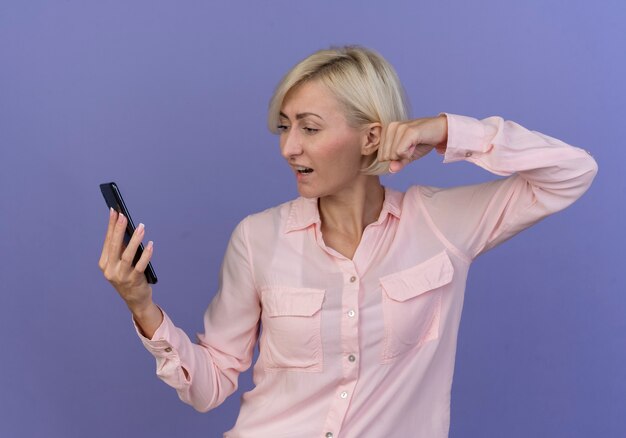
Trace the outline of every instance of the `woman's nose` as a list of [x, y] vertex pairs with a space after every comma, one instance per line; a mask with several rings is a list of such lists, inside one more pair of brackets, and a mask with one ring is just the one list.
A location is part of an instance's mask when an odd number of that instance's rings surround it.
[[287, 131], [281, 138], [281, 152], [284, 158], [288, 160], [294, 156], [300, 155], [302, 152], [302, 148], [300, 140], [296, 132], [295, 134], [294, 131]]

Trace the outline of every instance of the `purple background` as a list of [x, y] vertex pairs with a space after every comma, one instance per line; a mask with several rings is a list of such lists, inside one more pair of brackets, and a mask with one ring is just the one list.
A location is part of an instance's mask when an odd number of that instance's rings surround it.
[[[626, 437], [626, 285], [624, 280], [625, 208], [624, 148], [626, 7], [622, 1], [463, 1], [399, 2], [326, 1], [300, 4], [289, 1], [1, 1], [0, 5], [0, 183], [3, 208], [0, 212], [0, 437], [218, 437], [235, 422], [241, 391], [207, 414], [196, 413], [154, 375], [154, 361], [135, 336], [127, 309], [96, 268], [108, 215], [97, 184], [117, 180], [136, 220], [146, 222], [147, 238], [155, 240], [154, 266], [160, 279], [154, 297], [190, 335], [201, 329], [202, 313], [215, 292], [221, 259], [231, 230], [244, 216], [295, 197], [294, 179], [279, 154], [277, 139], [265, 129], [267, 103], [277, 81], [291, 65], [315, 50], [334, 44], [358, 43], [378, 50], [395, 66], [406, 87], [416, 118], [444, 111], [482, 118], [495, 114], [592, 151], [601, 169], [592, 188], [579, 202], [478, 259], [470, 274], [460, 335], [452, 402], [451, 437]], [[467, 163], [444, 165], [435, 154], [383, 182], [400, 190], [415, 183], [446, 186], [483, 181], [494, 177]], [[251, 388], [249, 371], [240, 377], [240, 391]]]

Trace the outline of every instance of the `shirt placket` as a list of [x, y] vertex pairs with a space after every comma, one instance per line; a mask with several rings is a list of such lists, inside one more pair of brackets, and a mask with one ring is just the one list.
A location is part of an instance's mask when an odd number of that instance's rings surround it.
[[341, 349], [342, 377], [335, 391], [324, 426], [323, 437], [328, 438], [337, 438], [343, 421], [345, 417], [357, 383], [360, 359], [359, 344], [359, 291], [361, 283], [355, 263], [330, 248], [326, 247], [320, 233], [317, 233], [317, 243], [334, 258], [343, 275], [341, 323]]
[[338, 438], [340, 428], [347, 411], [357, 383], [360, 357], [359, 350], [359, 304], [358, 299], [359, 295], [360, 279], [353, 261], [347, 260], [338, 261], [343, 275], [342, 309], [341, 316], [341, 349], [342, 377], [336, 390], [324, 426], [324, 436], [328, 438]]

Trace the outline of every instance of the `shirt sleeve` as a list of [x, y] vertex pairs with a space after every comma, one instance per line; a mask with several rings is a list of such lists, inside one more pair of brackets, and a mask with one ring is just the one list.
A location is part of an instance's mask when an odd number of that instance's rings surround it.
[[167, 314], [163, 311], [163, 321], [151, 339], [144, 337], [135, 323], [135, 328], [144, 346], [156, 358], [156, 375], [177, 391], [179, 397], [182, 401], [191, 405], [198, 411], [205, 412], [218, 406], [238, 388], [238, 375], [250, 367], [254, 348], [259, 335], [260, 301], [254, 282], [247, 244], [244, 219], [237, 227], [231, 237], [225, 255], [220, 274], [219, 290], [204, 313], [204, 334], [198, 334], [198, 343], [193, 343], [184, 331], [174, 325]]
[[443, 189], [427, 187], [422, 188], [424, 204], [433, 223], [447, 240], [466, 256], [471, 259], [501, 243], [549, 215], [564, 209], [584, 194], [591, 184], [597, 172], [597, 164], [588, 152], [541, 133], [529, 130], [516, 123], [496, 116], [479, 120], [469, 117], [444, 113], [448, 121], [448, 139], [444, 157], [444, 164], [463, 160], [468, 161], [504, 178], [486, 183]]

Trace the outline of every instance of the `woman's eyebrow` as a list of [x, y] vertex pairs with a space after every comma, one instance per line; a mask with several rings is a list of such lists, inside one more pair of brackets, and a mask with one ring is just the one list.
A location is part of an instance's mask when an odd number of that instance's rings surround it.
[[[304, 118], [308, 116], [313, 116], [317, 117], [322, 120], [324, 120], [322, 117], [317, 114], [310, 112], [303, 112], [305, 113], [300, 113], [296, 114], [296, 120], [299, 120]], [[279, 114], [280, 116], [281, 117], [286, 119], [289, 120], [289, 117], [281, 111]]]

